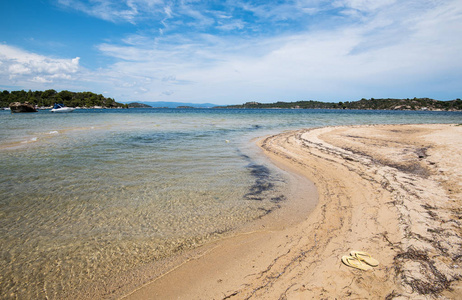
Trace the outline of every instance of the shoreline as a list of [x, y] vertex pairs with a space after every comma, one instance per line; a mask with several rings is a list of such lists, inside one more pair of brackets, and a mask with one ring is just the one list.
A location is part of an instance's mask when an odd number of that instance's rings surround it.
[[269, 164], [280, 172], [284, 173], [289, 187], [284, 196], [289, 199], [284, 201], [278, 208], [261, 217], [243, 225], [221, 238], [180, 254], [174, 257], [175, 264], [161, 275], [124, 295], [119, 299], [221, 299], [224, 290], [232, 289], [241, 282], [243, 269], [247, 267], [247, 272], [256, 272], [255, 265], [247, 265], [249, 261], [264, 261], [257, 263], [257, 268], [268, 265], [275, 254], [268, 255], [264, 254], [254, 259], [256, 249], [273, 247], [275, 237], [279, 238], [282, 232], [304, 221], [309, 214], [314, 210], [318, 200], [316, 188], [313, 183], [303, 176], [286, 169], [281, 165], [274, 164], [257, 144], [259, 138], [251, 139], [253, 155], [260, 156], [259, 163]]
[[[275, 164], [308, 178], [316, 185], [320, 202], [301, 223], [277, 230], [261, 230], [235, 236], [210, 245], [200, 256], [192, 258], [174, 270], [128, 295], [123, 299], [201, 299], [298, 298], [305, 299], [314, 297], [335, 298], [392, 298], [426, 296], [440, 296], [452, 299], [461, 294], [462, 233], [460, 227], [462, 216], [461, 204], [462, 154], [462, 126], [429, 124], [423, 125], [372, 125], [328, 127], [287, 132], [264, 138], [258, 144]], [[340, 258], [352, 250], [361, 250], [369, 253], [380, 261], [380, 266], [366, 272], [350, 268], [341, 263]]]

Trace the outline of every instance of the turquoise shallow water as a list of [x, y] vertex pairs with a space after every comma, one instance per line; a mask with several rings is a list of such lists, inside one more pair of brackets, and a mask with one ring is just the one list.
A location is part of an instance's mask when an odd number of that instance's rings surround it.
[[[261, 158], [250, 139], [290, 129], [336, 125], [398, 123], [462, 123], [462, 114], [453, 112], [388, 112], [366, 111], [288, 110], [140, 109], [125, 110], [82, 110], [67, 114], [56, 115], [45, 111], [33, 114], [13, 114], [0, 111], [0, 298], [60, 298], [72, 295], [92, 295], [80, 293], [89, 285], [97, 287], [153, 262], [218, 238], [224, 234], [262, 216], [284, 204], [288, 184], [286, 176]], [[110, 292], [104, 291], [97, 294], [111, 297]]]

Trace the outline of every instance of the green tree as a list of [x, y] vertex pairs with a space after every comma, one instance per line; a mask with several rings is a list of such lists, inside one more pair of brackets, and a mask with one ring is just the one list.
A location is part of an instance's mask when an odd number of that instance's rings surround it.
[[44, 91], [41, 96], [43, 99], [47, 99], [52, 97], [57, 93], [54, 89], [51, 89]]

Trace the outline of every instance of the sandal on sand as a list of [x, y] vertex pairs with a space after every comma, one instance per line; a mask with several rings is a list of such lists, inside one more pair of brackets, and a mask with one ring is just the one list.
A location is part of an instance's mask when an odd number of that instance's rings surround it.
[[346, 265], [350, 267], [356, 268], [362, 270], [366, 270], [364, 271], [371, 269], [372, 267], [364, 263], [357, 258], [352, 256], [343, 256], [342, 258], [342, 262]]
[[373, 267], [375, 267], [379, 265], [379, 261], [371, 257], [368, 253], [360, 251], [351, 251], [350, 255], [365, 263]]

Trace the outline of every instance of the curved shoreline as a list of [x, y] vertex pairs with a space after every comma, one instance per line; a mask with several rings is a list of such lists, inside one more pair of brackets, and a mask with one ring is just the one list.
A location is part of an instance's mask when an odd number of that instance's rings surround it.
[[[219, 299], [336, 298], [391, 298], [440, 295], [452, 299], [461, 294], [461, 268], [462, 238], [461, 225], [462, 165], [462, 127], [453, 125], [375, 125], [332, 127], [287, 132], [265, 138], [259, 143], [265, 153], [275, 162], [313, 181], [319, 191], [319, 203], [306, 220], [291, 227], [276, 231], [260, 231], [219, 242], [209, 252], [188, 262], [162, 278], [130, 295], [129, 299], [175, 298], [186, 299]], [[341, 255], [346, 255], [352, 250], [364, 250], [380, 261], [380, 266], [366, 272], [346, 267], [340, 261]]]
[[[158, 277], [142, 285], [121, 297], [123, 299], [221, 299], [225, 293], [232, 291], [241, 284], [243, 273], [262, 272], [278, 253], [278, 249], [273, 249], [275, 239], [280, 239], [283, 232], [305, 220], [317, 204], [317, 192], [314, 184], [305, 177], [288, 170], [282, 165], [275, 164], [265, 155], [254, 139], [252, 147], [255, 155], [260, 156], [259, 163], [272, 164], [271, 168], [280, 169], [276, 172], [285, 173], [286, 182], [288, 186], [284, 195], [285, 199], [278, 208], [260, 218], [248, 223], [233, 231], [228, 235], [218, 240], [210, 242], [195, 249], [178, 256], [177, 262], [168, 270]], [[272, 253], [263, 253], [268, 249]], [[262, 253], [256, 253], [263, 249]]]

